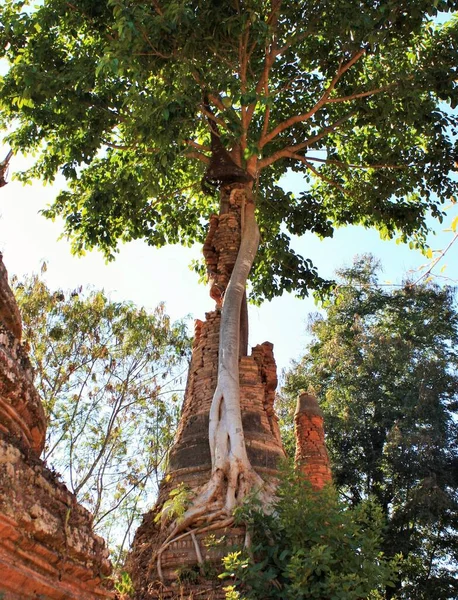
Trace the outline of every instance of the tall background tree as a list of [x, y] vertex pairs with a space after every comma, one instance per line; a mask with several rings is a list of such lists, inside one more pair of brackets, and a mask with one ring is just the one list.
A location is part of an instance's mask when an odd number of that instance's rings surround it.
[[[69, 183], [44, 214], [51, 218], [61, 216], [75, 252], [98, 247], [111, 259], [119, 242], [142, 238], [152, 245], [203, 241], [205, 220], [219, 205], [208, 189], [221, 186], [221, 212], [236, 186], [243, 197], [239, 259], [224, 297], [221, 326], [218, 383], [211, 412], [209, 435], [212, 459], [212, 485], [227, 480], [222, 509], [227, 515], [252, 484], [258, 484], [244, 449], [238, 390], [239, 321], [250, 264], [251, 295], [257, 302], [291, 290], [301, 295], [327, 287], [308, 258], [297, 255], [291, 247], [291, 237], [310, 231], [330, 237], [336, 227], [352, 223], [377, 228], [384, 237], [397, 237], [419, 247], [424, 246], [427, 215], [441, 217], [441, 203], [454, 193], [457, 185], [447, 176], [454, 165], [456, 150], [453, 133], [457, 118], [444, 109], [457, 104], [458, 23], [435, 25], [432, 21], [440, 11], [453, 11], [458, 5], [454, 0], [313, 1], [251, 0], [157, 0], [142, 2], [135, 0], [47, 0], [32, 10], [24, 0], [5, 0], [0, 13], [0, 55], [8, 60], [11, 67], [0, 83], [0, 125], [14, 128], [6, 138], [14, 151], [35, 152], [35, 165], [20, 177], [53, 180], [60, 171]], [[291, 169], [304, 176], [304, 192], [297, 197], [280, 188], [277, 181]], [[226, 452], [216, 455], [216, 440], [229, 437]]]
[[48, 420], [47, 436], [43, 459], [60, 474], [77, 497], [93, 514], [96, 531], [107, 539], [115, 565], [121, 561], [141, 515], [148, 508], [165, 468], [167, 454], [177, 423], [186, 373], [189, 344], [184, 323], [171, 323], [162, 304], [150, 313], [131, 304], [110, 301], [102, 291], [64, 293], [60, 291], [52, 292], [37, 276], [22, 281], [14, 280], [13, 286], [23, 318], [24, 336], [35, 372], [35, 384], [43, 401]]
[[379, 266], [373, 258], [366, 256], [356, 260], [352, 266], [339, 271], [338, 286], [325, 309], [325, 318], [317, 316], [310, 325], [314, 338], [305, 357], [287, 374], [286, 389], [294, 397], [298, 389], [310, 387], [315, 390], [324, 413], [335, 484], [348, 502], [356, 506], [365, 498], [376, 497], [388, 519], [383, 544], [387, 556], [400, 551], [404, 556], [397, 588], [388, 588], [386, 598], [455, 599], [458, 593], [458, 442], [456, 426], [458, 391], [458, 319], [453, 289], [426, 285], [413, 287], [409, 285], [393, 290], [379, 283]]

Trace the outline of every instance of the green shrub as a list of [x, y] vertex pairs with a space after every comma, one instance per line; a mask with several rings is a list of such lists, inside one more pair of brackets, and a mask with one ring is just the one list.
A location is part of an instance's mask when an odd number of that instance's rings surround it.
[[127, 572], [121, 572], [116, 580], [114, 585], [115, 589], [118, 593], [120, 599], [133, 597], [135, 592], [131, 578]]
[[291, 471], [285, 474], [279, 487], [276, 501], [270, 514], [266, 515], [256, 501], [251, 499], [237, 513], [237, 519], [246, 524], [252, 535], [251, 549], [229, 553], [224, 559], [225, 572], [220, 577], [233, 579], [226, 589], [228, 599], [253, 600], [302, 600], [306, 599], [329, 600], [360, 600], [364, 598], [381, 598], [379, 591], [392, 584], [394, 565], [386, 560], [380, 550], [380, 540], [383, 524], [381, 509], [373, 502], [364, 502], [357, 507], [350, 509], [339, 500], [335, 491], [331, 487], [315, 492], [301, 476]]

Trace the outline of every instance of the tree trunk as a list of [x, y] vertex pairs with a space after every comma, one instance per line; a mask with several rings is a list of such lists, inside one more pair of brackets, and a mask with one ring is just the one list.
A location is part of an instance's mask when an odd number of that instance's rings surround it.
[[[247, 342], [246, 295], [247, 279], [259, 245], [259, 230], [256, 222], [253, 196], [248, 186], [236, 184], [222, 190], [222, 209], [228, 205], [240, 205], [240, 219], [235, 219], [234, 214], [228, 215], [227, 208], [220, 213], [226, 215], [229, 224], [222, 234], [218, 217], [211, 218], [208, 236], [204, 246], [204, 253], [209, 271], [210, 295], [221, 309], [221, 319], [219, 341], [217, 382], [209, 414], [209, 440], [211, 460], [211, 472], [209, 481], [198, 490], [189, 508], [179, 520], [175, 520], [169, 528], [169, 534], [157, 553], [157, 571], [161, 575], [160, 557], [166, 548], [183, 535], [189, 535], [198, 528], [202, 532], [202, 524], [213, 527], [223, 522], [226, 527], [233, 521], [233, 510], [251, 490], [258, 490], [261, 501], [268, 502], [272, 497], [272, 488], [254, 471], [247, 454], [242, 419], [240, 398], [239, 365], [240, 355], [245, 355]], [[163, 523], [167, 522], [167, 515], [163, 514]]]
[[223, 300], [219, 345], [218, 380], [210, 412], [209, 429], [209, 439], [212, 462], [212, 477], [219, 471], [223, 473], [227, 485], [225, 505], [226, 511], [230, 514], [237, 503], [237, 499], [244, 495], [252, 477], [247, 477], [248, 473], [255, 475], [251, 467], [246, 451], [240, 406], [239, 371], [241, 313], [246, 294], [247, 279], [259, 245], [259, 230], [255, 219], [254, 202], [250, 191], [245, 188], [245, 201], [242, 205], [242, 222], [241, 241], [236, 261]]

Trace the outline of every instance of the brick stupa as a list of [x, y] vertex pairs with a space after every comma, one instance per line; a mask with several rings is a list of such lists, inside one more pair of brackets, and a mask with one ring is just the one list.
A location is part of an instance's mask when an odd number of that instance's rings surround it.
[[[136, 534], [129, 562], [131, 572], [138, 598], [180, 598], [177, 576], [187, 570], [197, 570], [198, 558], [193, 541], [189, 535], [172, 543], [161, 557], [163, 581], [159, 581], [154, 556], [161, 541], [161, 533], [154, 519], [169, 496], [170, 491], [183, 482], [193, 491], [210, 479], [211, 461], [208, 433], [210, 408], [217, 381], [219, 335], [221, 312], [221, 299], [230, 277], [240, 243], [240, 199], [237, 193], [228, 194], [225, 213], [212, 217], [204, 251], [210, 282], [210, 295], [216, 302], [216, 309], [206, 314], [206, 321], [196, 321], [191, 363], [179, 426], [170, 455], [167, 475], [161, 485], [155, 509], [146, 515]], [[273, 408], [277, 378], [272, 344], [266, 342], [253, 348], [249, 356], [242, 350], [239, 364], [241, 405], [245, 440], [249, 459], [256, 472], [266, 481], [278, 476], [278, 463], [284, 456], [277, 419]], [[197, 544], [202, 550], [201, 560], [221, 568], [221, 558], [232, 548], [243, 543], [245, 532], [239, 528], [231, 528], [211, 531], [212, 544], [208, 543], [210, 537], [208, 531], [201, 535], [196, 531]], [[199, 578], [199, 584], [188, 586], [186, 598], [197, 592], [203, 598], [225, 598], [220, 581], [206, 582]]]
[[105, 584], [111, 572], [107, 549], [102, 539], [93, 534], [91, 516], [39, 458], [45, 441], [46, 420], [40, 399], [34, 387], [32, 369], [21, 342], [22, 325], [18, 308], [8, 284], [7, 273], [0, 254], [0, 597], [6, 600], [102, 600], [115, 597]]
[[[222, 299], [236, 259], [240, 241], [240, 225], [241, 201], [236, 193], [229, 193], [237, 186], [232, 186], [223, 197], [223, 213], [212, 217], [204, 250], [210, 284], [210, 296], [216, 301], [216, 309], [206, 314], [206, 321], [196, 321], [191, 363], [179, 426], [170, 455], [167, 473], [160, 487], [159, 495], [155, 508], [145, 515], [135, 537], [128, 563], [138, 600], [147, 600], [159, 598], [181, 599], [202, 598], [214, 600], [226, 598], [215, 572], [221, 569], [221, 559], [229, 551], [244, 544], [245, 530], [233, 527], [194, 533], [195, 539], [185, 533], [170, 544], [161, 556], [161, 575], [157, 570], [155, 555], [164, 538], [157, 518], [171, 491], [183, 483], [192, 491], [209, 481], [211, 473], [211, 461], [208, 432], [210, 407], [217, 382], [218, 352]], [[277, 376], [272, 344], [266, 342], [253, 348], [250, 355], [245, 352], [246, 336], [241, 332], [242, 348], [239, 364], [240, 398], [244, 433], [249, 460], [257, 473], [266, 481], [277, 478], [279, 461], [285, 457], [274, 407]], [[327, 455], [324, 445], [323, 422], [312, 412], [302, 411], [297, 420], [298, 462], [313, 486], [319, 488], [330, 479], [329, 462], [323, 470], [324, 459]], [[203, 563], [213, 571], [213, 577], [207, 577], [198, 563]], [[180, 584], [184, 579], [186, 574], [186, 585]], [[242, 324], [246, 318], [242, 311]], [[305, 466], [310, 459], [310, 468]]]
[[314, 489], [321, 489], [326, 485], [332, 483], [332, 476], [329, 459], [325, 442], [323, 414], [318, 404], [317, 399], [313, 395], [306, 393], [302, 393], [298, 399], [295, 415], [296, 447], [296, 451], [295, 462], [297, 467], [311, 484]]

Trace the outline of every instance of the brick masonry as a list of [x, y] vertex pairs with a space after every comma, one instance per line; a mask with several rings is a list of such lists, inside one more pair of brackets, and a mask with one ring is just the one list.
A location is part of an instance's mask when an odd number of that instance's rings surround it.
[[107, 584], [111, 569], [104, 541], [93, 533], [91, 514], [77, 503], [76, 499], [39, 458], [45, 439], [46, 419], [40, 400], [34, 386], [31, 366], [21, 343], [21, 318], [13, 295], [8, 284], [7, 273], [0, 254], [0, 574], [0, 595], [6, 600], [101, 600], [115, 597]]

